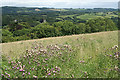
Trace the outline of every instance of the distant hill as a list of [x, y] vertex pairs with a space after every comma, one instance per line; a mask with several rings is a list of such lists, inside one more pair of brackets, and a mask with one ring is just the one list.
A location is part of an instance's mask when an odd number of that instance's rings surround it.
[[[86, 12], [104, 12], [117, 11], [117, 9], [109, 8], [101, 8], [87, 9], [82, 9], [80, 8], [76, 9], [68, 8], [60, 9], [50, 8], [42, 7], [44, 8], [30, 7], [21, 7], [7, 6], [3, 6], [2, 9], [3, 14], [6, 13], [36, 13], [41, 12], [45, 12], [49, 11], [47, 12], [52, 11], [73, 11]], [[37, 8], [39, 11], [36, 11]]]

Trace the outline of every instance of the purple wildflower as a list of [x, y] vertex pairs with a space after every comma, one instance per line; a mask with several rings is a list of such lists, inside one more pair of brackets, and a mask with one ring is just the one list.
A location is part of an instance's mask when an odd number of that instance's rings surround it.
[[26, 70], [20, 69], [20, 71], [24, 71]]
[[23, 69], [25, 66], [26, 65], [23, 65]]
[[58, 69], [57, 65], [55, 68]]
[[48, 73], [48, 75], [51, 75], [51, 73]]
[[27, 73], [30, 75], [30, 72]]
[[8, 77], [10, 77], [10, 74], [8, 74]]
[[111, 54], [110, 57], [112, 56]]
[[44, 60], [49, 60], [47, 58]]
[[5, 72], [6, 76], [7, 75], [9, 74]]
[[28, 63], [31, 64], [31, 62]]
[[13, 61], [10, 62], [13, 63]]
[[50, 70], [53, 71], [53, 68]]
[[19, 67], [16, 68], [19, 69]]
[[24, 76], [25, 74], [26, 73], [21, 74]]
[[59, 71], [60, 71], [59, 67], [58, 70]]

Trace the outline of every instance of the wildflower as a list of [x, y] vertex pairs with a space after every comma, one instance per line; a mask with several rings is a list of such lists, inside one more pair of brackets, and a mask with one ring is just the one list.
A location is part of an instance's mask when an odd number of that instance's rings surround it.
[[37, 78], [37, 76], [33, 75], [34, 78]]
[[8, 77], [10, 77], [10, 74], [8, 74]]
[[84, 72], [84, 74], [87, 74], [87, 72]]
[[18, 61], [18, 64], [22, 63]]
[[25, 74], [26, 73], [21, 74], [24, 76]]
[[60, 71], [59, 67], [58, 70], [59, 71]]
[[26, 70], [23, 70], [21, 67], [20, 71], [24, 71]]
[[6, 76], [7, 75], [9, 74], [5, 72]]
[[30, 72], [27, 73], [30, 75]]
[[47, 58], [44, 60], [49, 60]]
[[19, 69], [19, 67], [16, 68]]
[[53, 68], [50, 70], [53, 71]]
[[23, 65], [23, 69], [25, 66], [26, 65]]
[[72, 75], [72, 79], [74, 77], [73, 73]]
[[13, 63], [13, 61], [10, 62]]
[[51, 75], [51, 73], [48, 73], [48, 75]]
[[28, 63], [31, 64], [31, 62]]
[[13, 67], [12, 67], [13, 69], [15, 68]]
[[26, 58], [25, 54], [24, 57], [25, 58]]
[[34, 70], [34, 68], [31, 69]]
[[55, 68], [58, 69], [57, 65]]
[[112, 56], [111, 54], [110, 57]]
[[39, 63], [38, 66], [40, 65]]
[[118, 53], [117, 55], [114, 56], [117, 60], [119, 57]]
[[53, 73], [56, 73], [56, 71], [53, 71]]

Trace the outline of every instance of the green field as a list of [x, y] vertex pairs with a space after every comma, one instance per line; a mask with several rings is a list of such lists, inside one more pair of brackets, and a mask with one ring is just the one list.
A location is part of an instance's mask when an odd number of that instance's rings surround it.
[[[119, 16], [114, 14], [110, 13], [112, 14], [108, 14], [100, 12], [98, 13], [94, 14], [96, 13], [87, 14], [81, 15], [76, 17], [84, 20], [92, 19], [100, 17], [109, 18], [113, 17], [117, 17]], [[73, 15], [64, 15], [58, 16], [64, 18], [69, 17], [74, 18], [72, 17], [77, 16], [75, 14]]]
[[[19, 77], [22, 78], [30, 78], [35, 77], [40, 78], [38, 77], [44, 78], [42, 77], [55, 78], [117, 78], [118, 76], [118, 60], [113, 56], [117, 56], [114, 53], [118, 51], [117, 47], [114, 45], [118, 45], [118, 31], [107, 31], [109, 32], [104, 32], [88, 34], [73, 35], [69, 36], [57, 37], [38, 39], [34, 40], [21, 41], [17, 42], [5, 43], [1, 44], [2, 46], [3, 63], [2, 68], [3, 73], [2, 73], [4, 77], [11, 78]], [[20, 65], [25, 67], [21, 67], [26, 71], [19, 71], [18, 67], [20, 67]], [[26, 49], [28, 49], [28, 52], [26, 52]], [[28, 63], [31, 62], [31, 64]], [[24, 57], [22, 56], [25, 55]]]
[[96, 15], [94, 14], [86, 14], [78, 16], [77, 17], [77, 18], [84, 19], [84, 20], [97, 18], [99, 17], [103, 17], [109, 18], [114, 17], [118, 17], [118, 15], [110, 14], [104, 14], [105, 15], [103, 16], [102, 16], [103, 14], [103, 13], [97, 13]]

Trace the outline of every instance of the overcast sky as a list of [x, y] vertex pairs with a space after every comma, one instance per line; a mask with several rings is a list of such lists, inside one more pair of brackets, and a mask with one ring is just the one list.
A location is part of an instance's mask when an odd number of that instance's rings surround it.
[[47, 7], [62, 8], [118, 8], [118, 1], [120, 0], [1, 0], [2, 3], [0, 4], [3, 6], [10, 6], [25, 7]]

